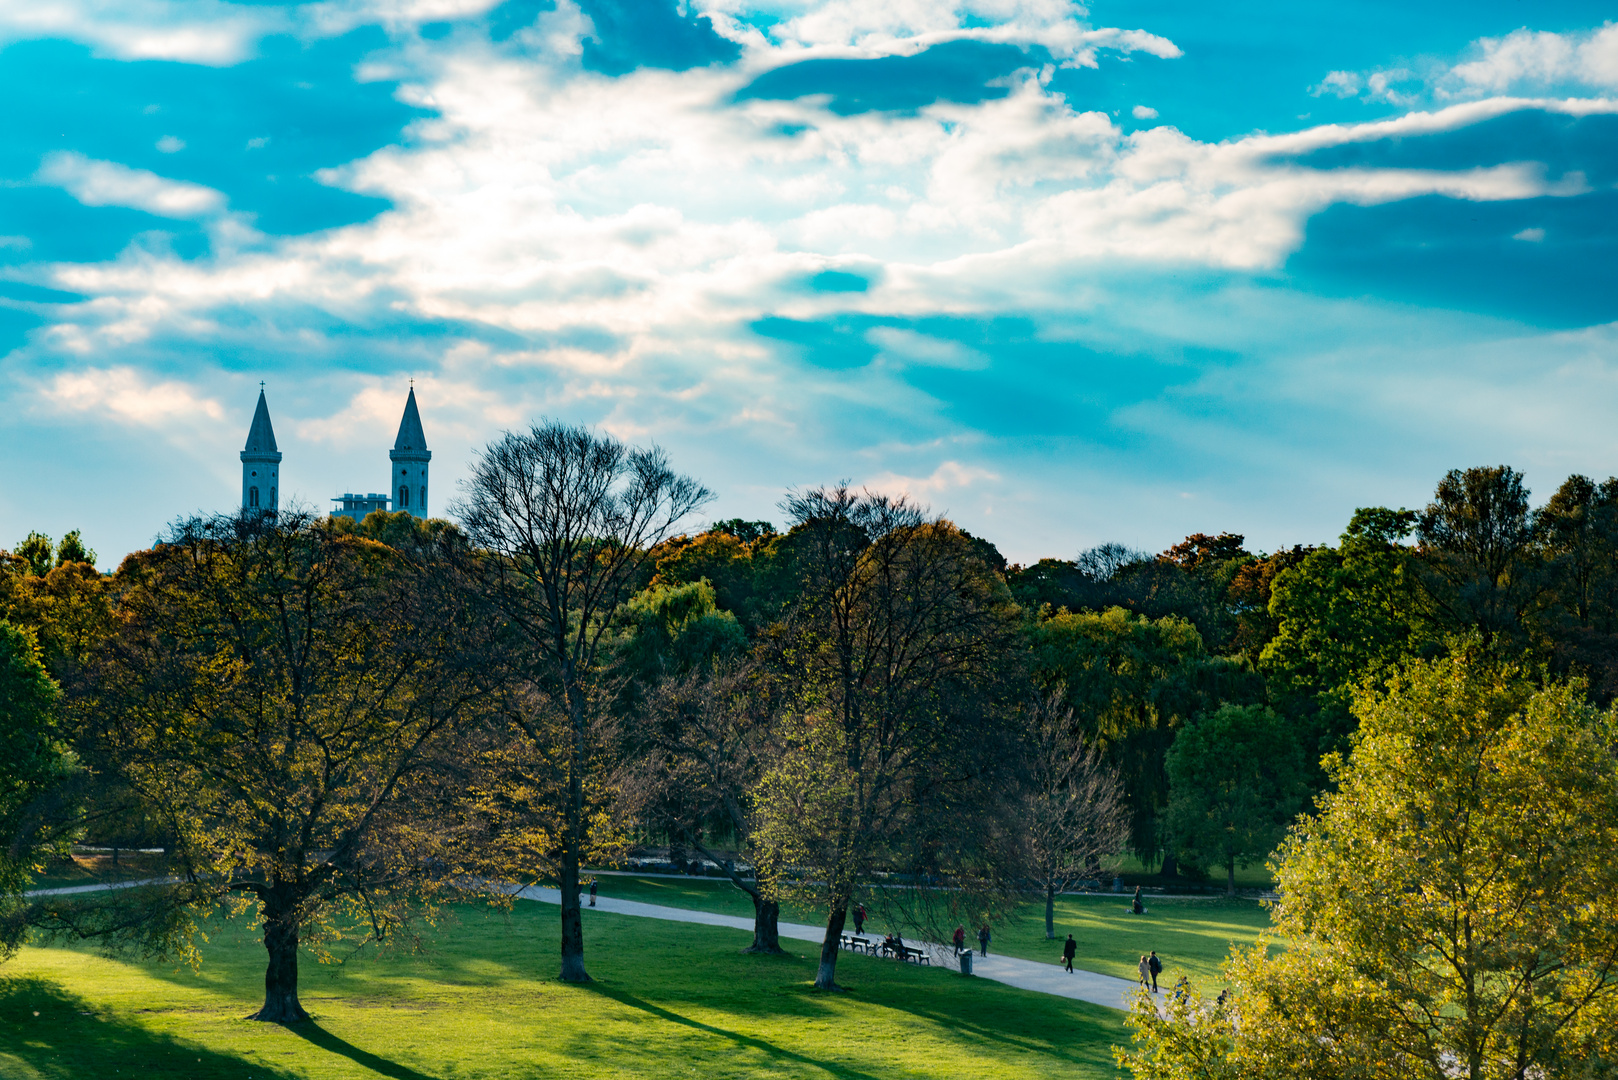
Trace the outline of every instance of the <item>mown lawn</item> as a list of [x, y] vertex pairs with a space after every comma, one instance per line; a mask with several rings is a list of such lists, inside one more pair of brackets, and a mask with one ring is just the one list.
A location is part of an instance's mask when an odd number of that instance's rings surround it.
[[705, 1078], [1113, 1077], [1109, 1047], [1126, 1039], [1118, 1012], [945, 972], [845, 954], [838, 972], [849, 993], [820, 995], [810, 988], [813, 946], [787, 942], [792, 955], [776, 959], [742, 955], [747, 933], [592, 912], [586, 918], [587, 962], [597, 982], [581, 987], [557, 982], [557, 908], [521, 901], [511, 914], [467, 906], [427, 936], [422, 954], [363, 952], [338, 965], [302, 964], [302, 998], [316, 1020], [289, 1029], [244, 1020], [260, 1003], [264, 954], [244, 919], [211, 926], [200, 972], [169, 963], [111, 960], [77, 948], [27, 948], [0, 968], [0, 1076], [21, 1080], [92, 1077], [373, 1078], [411, 1080], [490, 1077]]
[[[1061, 896], [1056, 903], [1056, 941], [1045, 940], [1042, 904], [1025, 905], [1015, 922], [993, 927], [992, 952], [1048, 963], [1060, 963], [1061, 940], [1071, 932], [1077, 943], [1076, 967], [1134, 980], [1139, 957], [1155, 948], [1167, 969], [1183, 970], [1196, 981], [1222, 986], [1218, 973], [1232, 942], [1248, 945], [1269, 925], [1268, 913], [1257, 900], [1147, 898], [1147, 915], [1130, 915], [1128, 895]], [[751, 900], [725, 881], [699, 878], [640, 878], [600, 876], [600, 895], [752, 917]], [[784, 920], [823, 925], [824, 914], [790, 907], [781, 915]], [[868, 929], [887, 930], [875, 915]], [[968, 926], [969, 937], [975, 942], [975, 927]]]

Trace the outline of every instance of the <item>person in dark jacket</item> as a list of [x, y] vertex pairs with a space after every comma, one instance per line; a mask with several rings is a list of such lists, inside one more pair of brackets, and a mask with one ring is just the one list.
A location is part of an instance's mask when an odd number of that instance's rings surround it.
[[955, 929], [953, 936], [953, 943], [955, 951], [958, 954], [964, 950], [966, 937], [963, 925], [958, 925]]
[[1073, 962], [1076, 952], [1076, 943], [1070, 932], [1063, 947], [1063, 958], [1066, 971], [1069, 973], [1073, 973]]
[[589, 893], [589, 907], [597, 907], [597, 900], [598, 886], [596, 881], [592, 879], [590, 884]]
[[991, 933], [989, 925], [984, 923], [977, 935], [983, 957], [987, 957], [987, 949], [991, 939]]
[[1133, 896], [1132, 909], [1132, 913], [1138, 915], [1144, 913], [1144, 908], [1141, 896], [1140, 886], [1137, 886]]
[[854, 926], [856, 934], [863, 934], [863, 926], [866, 919], [866, 911], [862, 904], [856, 904], [853, 911]]
[[1161, 962], [1154, 950], [1150, 952], [1148, 959], [1148, 965], [1151, 976], [1151, 989], [1154, 994], [1158, 992], [1157, 978], [1163, 969]]

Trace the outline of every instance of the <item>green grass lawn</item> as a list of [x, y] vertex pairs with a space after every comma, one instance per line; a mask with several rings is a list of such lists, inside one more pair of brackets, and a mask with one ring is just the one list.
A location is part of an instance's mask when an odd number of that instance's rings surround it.
[[848, 994], [818, 994], [811, 989], [813, 947], [789, 941], [790, 957], [744, 956], [745, 932], [590, 912], [586, 919], [587, 963], [597, 982], [575, 987], [557, 982], [557, 908], [520, 901], [511, 914], [469, 906], [425, 936], [425, 953], [361, 953], [341, 965], [301, 964], [302, 997], [316, 1020], [290, 1029], [244, 1020], [261, 1000], [264, 954], [243, 919], [212, 925], [200, 972], [167, 963], [113, 960], [70, 948], [27, 948], [0, 968], [0, 1076], [13, 1080], [95, 1077], [370, 1078], [456, 1080], [481, 1077], [706, 1078], [1113, 1077], [1109, 1047], [1126, 1039], [1119, 1012], [928, 969], [846, 954], [838, 969]]
[[1220, 970], [1233, 941], [1247, 946], [1270, 925], [1267, 911], [1255, 900], [1193, 899], [1181, 900], [1147, 899], [1147, 914], [1138, 917], [1130, 914], [1128, 896], [1060, 896], [1055, 904], [1055, 942], [1045, 939], [1043, 904], [1030, 904], [1021, 911], [1017, 921], [995, 928], [991, 951], [1042, 962], [1059, 963], [1061, 943], [1070, 932], [1077, 942], [1076, 966], [1107, 975], [1136, 979], [1139, 956], [1156, 949], [1167, 973], [1185, 971], [1200, 985], [1223, 986]]
[[[1056, 903], [1056, 942], [1045, 940], [1042, 904], [1024, 905], [1016, 922], [995, 927], [991, 952], [1047, 963], [1060, 963], [1060, 940], [1072, 932], [1078, 945], [1076, 967], [1134, 980], [1139, 957], [1155, 948], [1167, 969], [1182, 969], [1197, 981], [1220, 986], [1219, 971], [1232, 943], [1250, 944], [1269, 924], [1268, 914], [1257, 900], [1193, 899], [1148, 899], [1148, 913], [1142, 917], [1129, 914], [1129, 896], [1061, 896]], [[603, 896], [752, 917], [751, 900], [724, 880], [696, 878], [640, 878], [601, 876], [598, 881]], [[783, 910], [782, 920], [823, 925], [824, 914], [790, 906]], [[870, 927], [881, 933], [887, 928], [875, 917]], [[975, 941], [975, 927], [966, 928]]]

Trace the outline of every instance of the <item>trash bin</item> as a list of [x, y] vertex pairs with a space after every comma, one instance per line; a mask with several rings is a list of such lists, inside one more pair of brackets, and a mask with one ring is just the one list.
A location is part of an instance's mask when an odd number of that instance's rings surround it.
[[958, 951], [958, 956], [961, 973], [969, 976], [973, 974], [973, 952], [969, 949]]

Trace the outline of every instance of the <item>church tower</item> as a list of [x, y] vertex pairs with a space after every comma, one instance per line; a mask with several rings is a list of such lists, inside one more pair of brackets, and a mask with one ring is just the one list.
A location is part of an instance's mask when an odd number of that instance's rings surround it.
[[392, 482], [393, 508], [395, 512], [408, 512], [421, 519], [428, 516], [428, 467], [432, 455], [427, 446], [412, 386], [409, 393], [394, 447], [389, 454], [392, 465]]
[[283, 456], [278, 449], [261, 383], [261, 391], [245, 447], [240, 455], [243, 471], [242, 508], [272, 513], [278, 510], [278, 469]]

